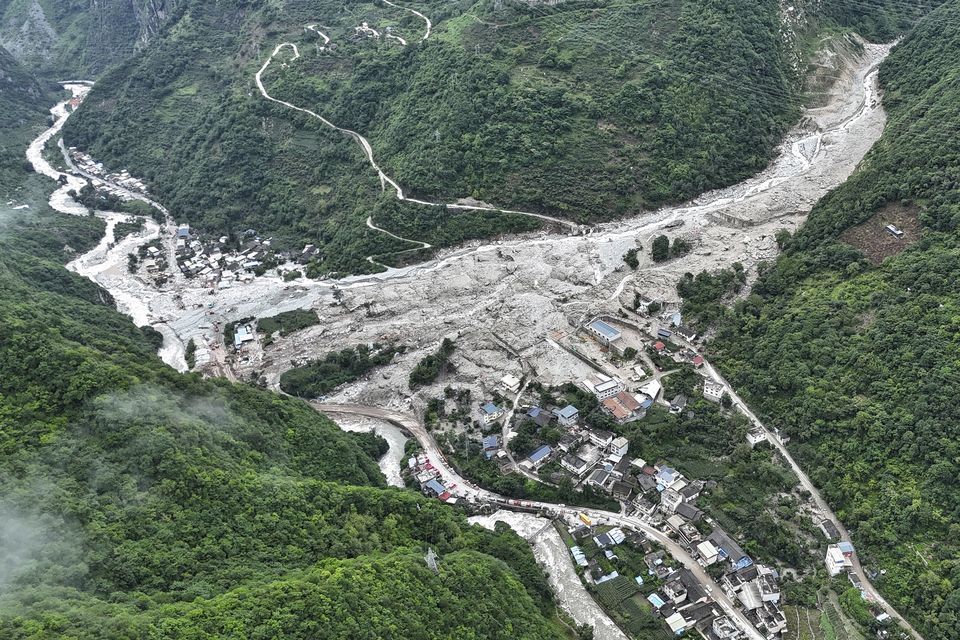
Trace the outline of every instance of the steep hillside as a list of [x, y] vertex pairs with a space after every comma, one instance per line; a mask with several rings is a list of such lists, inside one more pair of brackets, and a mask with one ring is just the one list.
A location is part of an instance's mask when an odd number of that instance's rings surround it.
[[[960, 626], [960, 448], [960, 413], [955, 397], [960, 386], [960, 197], [960, 139], [960, 2], [952, 0], [923, 20], [880, 70], [890, 117], [887, 131], [850, 181], [822, 201], [796, 237], [786, 240], [786, 253], [765, 273], [749, 298], [739, 305], [713, 344], [731, 381], [793, 438], [791, 445], [853, 532], [866, 566], [887, 571], [877, 582], [884, 593], [931, 640], [956, 640]], [[884, 228], [890, 223], [904, 232], [899, 238]]]
[[31, 133], [42, 127], [44, 121], [43, 116], [52, 100], [51, 87], [39, 81], [19, 64], [6, 50], [0, 47], [0, 198], [9, 197], [11, 186], [23, 179], [25, 170], [24, 140], [28, 139]]
[[[19, 174], [30, 209], [12, 211], [0, 201], [0, 637], [5, 639], [50, 638], [93, 639], [266, 637], [301, 638], [509, 638], [552, 639], [565, 637], [545, 578], [524, 541], [507, 530], [494, 533], [468, 526], [462, 514], [418, 493], [388, 488], [371, 454], [382, 449], [372, 436], [348, 435], [301, 402], [245, 386], [175, 373], [155, 357], [160, 335], [137, 327], [114, 310], [109, 294], [63, 268], [63, 261], [97, 243], [104, 226], [97, 218], [62, 216], [48, 211], [36, 179]], [[7, 129], [4, 133], [19, 159], [28, 137]], [[427, 547], [440, 555], [436, 574], [422, 560]]]
[[0, 0], [0, 44], [22, 63], [39, 72], [59, 75], [64, 79], [72, 74], [93, 77], [129, 57], [156, 34], [166, 19], [175, 11], [179, 0]]
[[[297, 0], [279, 9], [265, 3], [191, 2], [153, 45], [103, 78], [65, 132], [68, 142], [89, 150], [100, 159], [143, 176], [179, 218], [216, 235], [254, 228], [292, 247], [309, 241], [325, 249], [314, 271], [371, 269], [361, 256], [407, 245], [369, 232], [364, 223], [369, 214], [388, 229], [417, 232], [434, 245], [535, 226], [531, 219], [451, 212], [390, 201], [355, 141], [287, 108], [263, 100], [252, 78], [277, 43], [297, 43], [302, 57], [288, 63], [288, 49], [263, 74], [269, 92], [368, 136], [379, 162], [412, 196], [447, 201], [469, 196], [501, 206], [547, 212], [581, 222], [611, 219], [732, 182], [764, 167], [782, 133], [797, 114], [790, 52], [782, 39], [779, 5], [773, 0], [727, 2], [574, 0], [549, 6], [512, 1], [410, 3], [432, 20], [431, 36], [422, 43], [426, 22], [398, 7], [361, 1]], [[407, 41], [358, 35], [356, 27], [364, 24]], [[334, 45], [327, 48], [308, 24], [318, 24]]]
[[[304, 404], [255, 389], [175, 374], [155, 358], [156, 340], [114, 311], [102, 290], [61, 268], [63, 246], [88, 247], [102, 230], [97, 220], [32, 214], [4, 225], [0, 246], [0, 634], [7, 638], [275, 637], [296, 638], [374, 638], [388, 635], [405, 638], [559, 638], [549, 589], [524, 540], [508, 532], [492, 533], [468, 527], [462, 515], [417, 493], [386, 488], [376, 465], [353, 439]], [[438, 575], [427, 569], [422, 557], [428, 545], [441, 556]]]

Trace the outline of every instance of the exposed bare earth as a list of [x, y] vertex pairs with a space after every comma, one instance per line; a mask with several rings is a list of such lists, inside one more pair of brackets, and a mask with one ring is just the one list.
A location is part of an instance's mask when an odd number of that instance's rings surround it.
[[[897, 204], [891, 204], [879, 211], [864, 222], [845, 231], [839, 238], [863, 252], [873, 265], [879, 265], [887, 258], [898, 254], [919, 240], [922, 228], [916, 207]], [[886, 227], [891, 224], [903, 231], [903, 235], [898, 237], [888, 231]]]

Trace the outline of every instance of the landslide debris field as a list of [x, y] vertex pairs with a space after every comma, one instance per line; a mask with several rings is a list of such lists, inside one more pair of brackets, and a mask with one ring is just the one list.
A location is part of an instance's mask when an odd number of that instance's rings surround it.
[[[264, 378], [275, 387], [281, 372], [300, 361], [357, 343], [399, 342], [410, 348], [393, 363], [343, 392], [344, 398], [394, 404], [409, 396], [407, 374], [445, 335], [458, 339], [454, 363], [461, 379], [482, 391], [507, 372], [520, 373], [521, 363], [490, 336], [496, 334], [533, 365], [545, 382], [569, 380], [586, 367], [547, 338], [567, 334], [591, 315], [632, 304], [635, 292], [668, 302], [676, 300], [675, 285], [683, 273], [719, 269], [739, 260], [753, 276], [757, 263], [776, 256], [775, 232], [796, 227], [821, 196], [846, 178], [883, 130], [885, 117], [878, 99], [875, 69], [889, 48], [869, 44], [832, 88], [830, 105], [810, 111], [784, 143], [776, 160], [762, 173], [731, 188], [707, 194], [683, 207], [668, 207], [638, 219], [604, 225], [588, 235], [532, 234], [492, 243], [474, 243], [444, 252], [431, 262], [338, 281], [299, 281], [287, 284], [272, 275], [214, 293], [198, 282], [175, 277], [160, 288], [126, 270], [126, 250], [110, 250], [90, 276], [113, 293], [122, 307], [165, 332], [164, 358], [183, 368], [183, 344], [195, 340], [197, 368], [221, 375]], [[234, 368], [227, 366], [221, 330], [229, 321], [263, 317], [298, 308], [316, 308], [321, 324], [276, 340], [264, 353], [254, 344]], [[686, 239], [694, 247], [687, 256], [656, 265], [648, 258], [652, 238], [662, 233]], [[621, 258], [628, 249], [642, 246], [638, 271], [629, 271]]]

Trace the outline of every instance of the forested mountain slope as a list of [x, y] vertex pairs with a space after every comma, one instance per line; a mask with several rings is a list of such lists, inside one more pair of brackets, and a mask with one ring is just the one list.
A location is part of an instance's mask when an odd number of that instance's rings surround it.
[[[732, 382], [793, 438], [791, 445], [853, 532], [866, 566], [887, 571], [876, 583], [895, 606], [908, 616], [929, 640], [954, 640], [960, 636], [960, 413], [957, 401], [960, 380], [960, 196], [960, 2], [952, 0], [924, 19], [880, 69], [890, 118], [886, 132], [854, 176], [817, 206], [804, 228], [786, 244], [786, 253], [765, 273], [746, 302], [741, 302], [712, 345]], [[899, 240], [884, 227], [891, 223], [905, 233]]]
[[[369, 137], [380, 164], [413, 196], [444, 201], [470, 196], [501, 206], [550, 213], [578, 221], [610, 219], [736, 181], [764, 167], [784, 131], [796, 116], [794, 53], [783, 37], [779, 3], [774, 0], [617, 2], [610, 0], [572, 0], [552, 6], [510, 1], [408, 2], [431, 18], [434, 30], [423, 43], [424, 21], [394, 6], [357, 0], [297, 0], [277, 5], [234, 1], [188, 2], [150, 47], [103, 78], [65, 130], [66, 139], [109, 164], [146, 177], [155, 193], [183, 220], [217, 235], [253, 228], [292, 247], [309, 241], [324, 248], [316, 271], [372, 269], [361, 256], [407, 245], [369, 232], [363, 222], [370, 213], [387, 229], [413, 229], [434, 245], [535, 225], [530, 219], [451, 212], [390, 202], [353, 140], [295, 112], [261, 98], [252, 77], [278, 42], [298, 42], [301, 58], [286, 65], [281, 57], [263, 76], [272, 93]], [[407, 41], [359, 36], [354, 29], [363, 23]], [[318, 24], [336, 47], [328, 47], [306, 24]]]
[[[558, 638], [551, 593], [525, 542], [511, 533], [495, 534], [467, 527], [462, 515], [416, 493], [386, 488], [376, 465], [355, 440], [302, 403], [251, 388], [175, 374], [155, 358], [156, 341], [113, 310], [101, 289], [61, 268], [63, 246], [88, 247], [102, 230], [96, 220], [45, 216], [6, 222], [0, 246], [0, 634], [5, 638], [281, 637], [290, 638]], [[429, 544], [441, 555], [439, 575], [427, 569], [422, 556]]]
[[59, 75], [61, 80], [75, 74], [89, 79], [129, 57], [156, 34], [166, 19], [175, 11], [179, 0], [0, 0], [0, 45], [9, 50], [16, 59], [38, 72]]
[[43, 125], [43, 115], [46, 110], [45, 106], [52, 101], [50, 92], [51, 88], [39, 81], [25, 69], [4, 49], [0, 46], [0, 198], [9, 197], [11, 186], [23, 177], [25, 162], [23, 155], [22, 141], [28, 138], [30, 133]]
[[[507, 530], [494, 533], [468, 526], [462, 513], [414, 492], [387, 488], [373, 456], [382, 453], [383, 440], [345, 433], [303, 403], [250, 387], [173, 372], [155, 356], [160, 336], [116, 312], [107, 293], [62, 266], [69, 257], [96, 244], [104, 230], [98, 218], [55, 215], [44, 206], [49, 181], [13, 172], [3, 174], [3, 188], [30, 199], [30, 209], [14, 210], [0, 200], [0, 638], [11, 639], [256, 638], [564, 638], [569, 631], [557, 618], [550, 590], [525, 541]], [[29, 138], [5, 129], [5, 140], [20, 158]], [[440, 556], [437, 574], [422, 559], [428, 547]], [[39, 101], [20, 104], [43, 120]]]

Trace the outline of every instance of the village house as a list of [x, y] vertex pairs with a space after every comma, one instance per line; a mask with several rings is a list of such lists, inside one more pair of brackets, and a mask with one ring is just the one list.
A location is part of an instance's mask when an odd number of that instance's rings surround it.
[[635, 397], [625, 391], [621, 391], [614, 396], [603, 400], [601, 404], [604, 410], [613, 416], [614, 419], [617, 423], [622, 424], [644, 417], [645, 412]]
[[711, 380], [707, 380], [704, 382], [703, 393], [703, 397], [707, 400], [719, 403], [724, 395], [724, 388], [721, 384]]
[[559, 449], [565, 453], [574, 452], [578, 450], [582, 442], [582, 436], [578, 433], [568, 433], [561, 437], [557, 445]]
[[482, 445], [485, 458], [488, 460], [495, 456], [500, 447], [500, 436], [493, 434], [495, 435], [489, 435], [483, 438]]
[[236, 327], [234, 334], [234, 348], [239, 351], [247, 342], [255, 341], [255, 333], [251, 326], [249, 324]]
[[[675, 509], [676, 514], [691, 522], [698, 522], [703, 516], [703, 512], [696, 507], [686, 502], [680, 502]], [[682, 498], [682, 492], [681, 494], [681, 500]]]
[[480, 413], [484, 424], [490, 424], [501, 418], [504, 414], [503, 409], [492, 403], [486, 403], [480, 407]]
[[611, 445], [615, 434], [605, 430], [596, 429], [587, 431], [589, 441], [597, 446], [605, 449]]
[[717, 562], [718, 558], [718, 551], [714, 545], [708, 540], [705, 540], [697, 545], [696, 550], [701, 562], [705, 566], [709, 566]]
[[525, 414], [539, 427], [544, 427], [549, 425], [554, 416], [548, 411], [542, 409], [539, 407], [535, 406], [529, 408]]
[[596, 374], [593, 379], [584, 379], [581, 383], [586, 390], [592, 393], [600, 401], [613, 397], [623, 390], [623, 385], [618, 381], [608, 376], [601, 374]]
[[655, 402], [663, 390], [662, 384], [657, 379], [652, 379], [637, 389], [637, 392], [649, 398]]
[[572, 405], [568, 405], [556, 411], [556, 414], [559, 424], [566, 427], [572, 427], [577, 425], [579, 414], [577, 408]]
[[615, 546], [624, 542], [626, 538], [626, 536], [620, 528], [614, 528], [593, 538], [598, 547], [603, 548]]
[[567, 454], [560, 460], [561, 467], [567, 470], [579, 478], [581, 476], [587, 471], [589, 467], [588, 463], [578, 456], [574, 454]]
[[611, 443], [611, 454], [619, 456], [624, 456], [627, 454], [629, 446], [629, 442], [624, 436], [620, 436], [613, 439]]
[[682, 394], [678, 394], [670, 403], [670, 408], [669, 410], [671, 414], [678, 414], [682, 412], [686, 407], [687, 403], [687, 397]]
[[501, 387], [506, 391], [513, 394], [518, 394], [521, 386], [521, 379], [511, 374], [507, 374], [501, 378], [500, 383]]
[[676, 470], [668, 466], [661, 466], [656, 473], [656, 480], [658, 484], [664, 488], [668, 488], [678, 481], [682, 479], [682, 475]]
[[753, 564], [752, 560], [735, 541], [732, 540], [725, 531], [724, 531], [717, 526], [707, 538], [718, 550], [718, 555], [721, 560], [728, 560], [734, 569], [741, 569], [749, 566]]
[[840, 538], [840, 533], [835, 523], [829, 519], [824, 519], [818, 524], [821, 530], [828, 541], [836, 540]]
[[633, 491], [633, 486], [623, 481], [615, 481], [611, 486], [611, 493], [614, 499], [622, 501], [628, 501], [632, 495]]
[[682, 501], [682, 496], [677, 492], [668, 488], [661, 493], [661, 509], [667, 513], [674, 513], [677, 507]]
[[848, 555], [844, 553], [839, 544], [832, 544], [827, 547], [824, 563], [829, 574], [832, 578], [843, 572], [852, 568], [852, 553]]
[[541, 445], [528, 456], [529, 457], [520, 464], [532, 469], [537, 468], [546, 462], [552, 452], [552, 448], [548, 445]]
[[755, 447], [758, 444], [767, 440], [766, 433], [761, 429], [757, 428], [749, 431], [746, 436], [747, 441], [751, 448]]
[[601, 468], [593, 470], [587, 481], [590, 484], [604, 489], [610, 478], [610, 472]]

